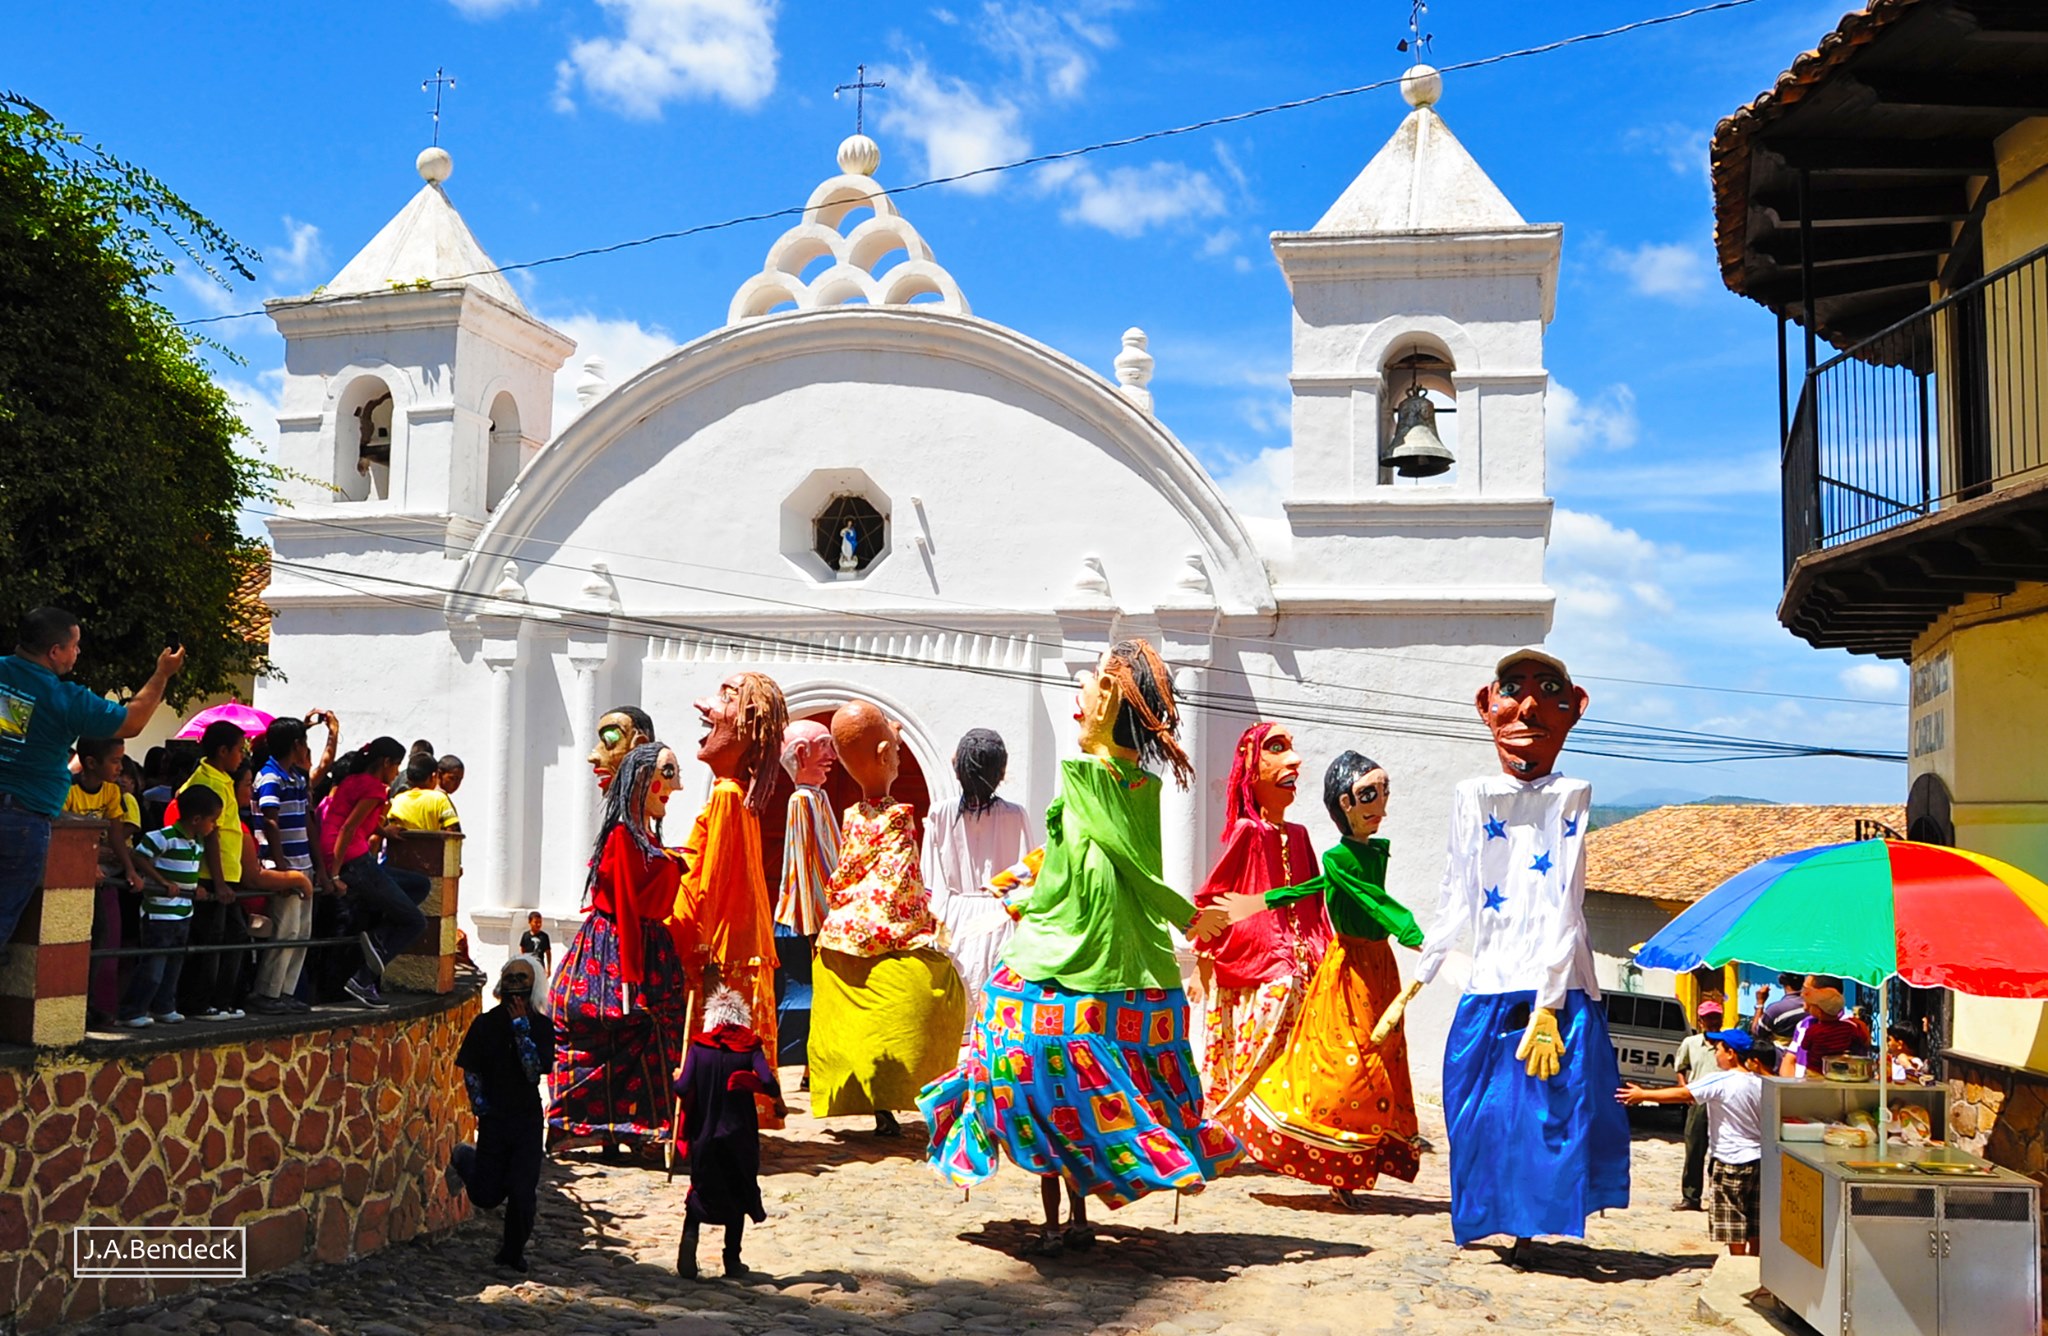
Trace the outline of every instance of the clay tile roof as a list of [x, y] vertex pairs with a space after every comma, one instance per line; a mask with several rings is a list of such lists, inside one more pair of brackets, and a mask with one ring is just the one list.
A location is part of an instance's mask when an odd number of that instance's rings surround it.
[[1732, 875], [1766, 859], [1802, 849], [1854, 840], [1858, 819], [1877, 821], [1902, 834], [1907, 824], [1903, 805], [1755, 805], [1669, 805], [1594, 831], [1587, 840], [1587, 890], [1685, 903], [1697, 900]]
[[272, 611], [261, 601], [261, 596], [272, 580], [270, 554], [266, 547], [259, 557], [251, 559], [243, 569], [234, 592], [230, 615], [245, 640], [250, 644], [268, 645]]
[[1710, 147], [1712, 186], [1716, 211], [1716, 244], [1722, 275], [1730, 290], [1747, 296], [1743, 277], [1749, 205], [1749, 141], [1754, 135], [1785, 114], [1894, 23], [1913, 11], [1923, 0], [1871, 0], [1864, 7], [1844, 15], [1836, 29], [1821, 39], [1816, 48], [1799, 55], [1769, 89], [1718, 123]]

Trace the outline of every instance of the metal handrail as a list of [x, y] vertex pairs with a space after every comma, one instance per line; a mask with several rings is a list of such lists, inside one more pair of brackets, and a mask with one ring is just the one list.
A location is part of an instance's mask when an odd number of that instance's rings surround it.
[[1846, 359], [1855, 358], [1860, 351], [1902, 330], [1915, 322], [1929, 318], [1970, 297], [1990, 284], [2048, 256], [2048, 245], [2044, 245], [1955, 290], [1928, 306], [1907, 315], [1814, 366], [1807, 374], [1809, 378], [1831, 368]]

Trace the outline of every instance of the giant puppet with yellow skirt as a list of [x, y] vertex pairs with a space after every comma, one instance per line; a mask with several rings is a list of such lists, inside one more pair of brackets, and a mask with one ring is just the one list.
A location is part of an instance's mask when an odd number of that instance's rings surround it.
[[856, 699], [835, 711], [830, 731], [841, 765], [865, 796], [844, 813], [837, 866], [828, 886], [828, 913], [817, 939], [809, 1061], [812, 1114], [822, 1117], [872, 1113], [878, 1136], [900, 1135], [894, 1112], [915, 1109], [920, 1088], [955, 1064], [966, 1017], [965, 991], [956, 968], [942, 947], [941, 930], [922, 880], [914, 808], [889, 796], [902, 764], [900, 729], [877, 705]]
[[1236, 1125], [1254, 1159], [1291, 1177], [1328, 1187], [1341, 1207], [1363, 1209], [1358, 1193], [1372, 1189], [1382, 1173], [1412, 1183], [1418, 1173], [1418, 1129], [1402, 1018], [1409, 996], [1403, 990], [1389, 938], [1412, 950], [1421, 946], [1424, 936], [1411, 914], [1385, 891], [1390, 844], [1376, 834], [1386, 815], [1391, 782], [1383, 766], [1353, 750], [1335, 758], [1323, 779], [1324, 804], [1341, 837], [1322, 857], [1322, 873], [1298, 885], [1227, 897], [1226, 906], [1238, 919], [1313, 899], [1326, 908], [1335, 935], [1305, 993], [1284, 1049], [1263, 1071], [1243, 1100]]

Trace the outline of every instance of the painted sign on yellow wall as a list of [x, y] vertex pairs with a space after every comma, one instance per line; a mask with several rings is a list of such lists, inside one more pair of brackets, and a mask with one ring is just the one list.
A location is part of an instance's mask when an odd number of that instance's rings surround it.
[[1824, 1180], [1821, 1172], [1788, 1154], [1781, 1156], [1779, 1236], [1785, 1245], [1816, 1268], [1824, 1268], [1823, 1253]]

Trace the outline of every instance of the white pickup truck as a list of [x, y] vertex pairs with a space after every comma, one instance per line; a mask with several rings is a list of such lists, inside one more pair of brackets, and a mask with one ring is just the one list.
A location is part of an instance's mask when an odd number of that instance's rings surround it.
[[1603, 996], [1610, 1034], [1622, 1080], [1644, 1086], [1663, 1087], [1677, 1084], [1675, 1061], [1677, 1048], [1688, 1032], [1683, 1006], [1676, 998], [1619, 992], [1604, 992]]

